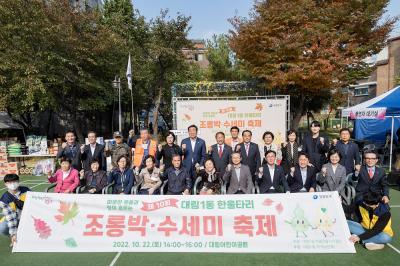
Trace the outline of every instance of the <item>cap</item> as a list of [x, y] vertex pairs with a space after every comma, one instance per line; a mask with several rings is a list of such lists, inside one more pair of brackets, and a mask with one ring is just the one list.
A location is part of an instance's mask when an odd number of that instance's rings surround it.
[[121, 132], [119, 131], [115, 131], [113, 134], [114, 137], [123, 137]]

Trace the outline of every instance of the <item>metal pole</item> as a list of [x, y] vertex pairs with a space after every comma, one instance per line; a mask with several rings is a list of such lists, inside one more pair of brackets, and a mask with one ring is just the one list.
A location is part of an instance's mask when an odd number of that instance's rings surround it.
[[389, 164], [390, 162], [389, 168], [389, 172], [391, 172], [392, 166], [392, 153], [393, 145], [394, 129], [394, 116], [392, 116], [392, 120], [391, 133], [391, 138], [390, 149], [390, 153]]
[[122, 121], [121, 106], [121, 91], [120, 78], [118, 78], [118, 82], [119, 98], [119, 131], [122, 132]]
[[132, 126], [132, 127], [135, 132], [135, 117], [134, 112], [133, 97], [133, 90], [132, 88], [130, 92], [131, 94], [131, 108]]

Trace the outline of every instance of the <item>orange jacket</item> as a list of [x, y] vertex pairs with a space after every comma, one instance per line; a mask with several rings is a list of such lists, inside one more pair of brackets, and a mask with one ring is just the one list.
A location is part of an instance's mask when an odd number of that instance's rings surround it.
[[[140, 166], [142, 163], [144, 153], [144, 149], [142, 146], [142, 139], [138, 139], [136, 142], [136, 144], [133, 159], [133, 163], [135, 167], [140, 167]], [[156, 141], [152, 140], [150, 140], [148, 150], [149, 150], [148, 154], [154, 156], [155, 158], [157, 149], [157, 145]]]

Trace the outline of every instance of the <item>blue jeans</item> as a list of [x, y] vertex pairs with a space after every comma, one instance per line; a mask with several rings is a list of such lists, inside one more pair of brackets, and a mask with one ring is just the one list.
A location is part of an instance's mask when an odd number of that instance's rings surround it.
[[[363, 244], [367, 243], [386, 244], [392, 241], [392, 237], [385, 233], [386, 232], [382, 232], [368, 239], [362, 241]], [[363, 234], [366, 230], [362, 227], [362, 225], [358, 223], [353, 221], [347, 220], [347, 221], [349, 228], [349, 229], [352, 234], [359, 235]]]
[[9, 234], [9, 229], [7, 223], [7, 221], [5, 220], [2, 222], [0, 222], [0, 234], [2, 234], [8, 236]]

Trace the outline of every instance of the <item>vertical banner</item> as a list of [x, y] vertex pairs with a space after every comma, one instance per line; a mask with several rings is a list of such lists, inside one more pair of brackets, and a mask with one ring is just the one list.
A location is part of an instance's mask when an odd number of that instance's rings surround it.
[[179, 143], [183, 138], [187, 137], [186, 131], [188, 126], [194, 124], [199, 127], [199, 137], [203, 138], [209, 146], [215, 142], [215, 133], [222, 130], [228, 138], [230, 135], [229, 131], [232, 126], [237, 126], [242, 130], [247, 129], [251, 130], [253, 134], [253, 142], [259, 144], [263, 144], [262, 136], [265, 131], [271, 131], [275, 136], [274, 142], [280, 144], [286, 140], [286, 119], [287, 103], [286, 99], [267, 99], [225, 100], [184, 100], [177, 97], [176, 110], [176, 118], [177, 126], [176, 130], [183, 133], [178, 135]]
[[246, 253], [355, 253], [354, 245], [348, 240], [350, 234], [337, 192], [282, 194], [228, 195], [201, 196], [197, 195], [181, 196], [92, 195], [84, 194], [49, 194], [29, 191], [17, 233], [17, 242], [12, 252], [221, 252]]

